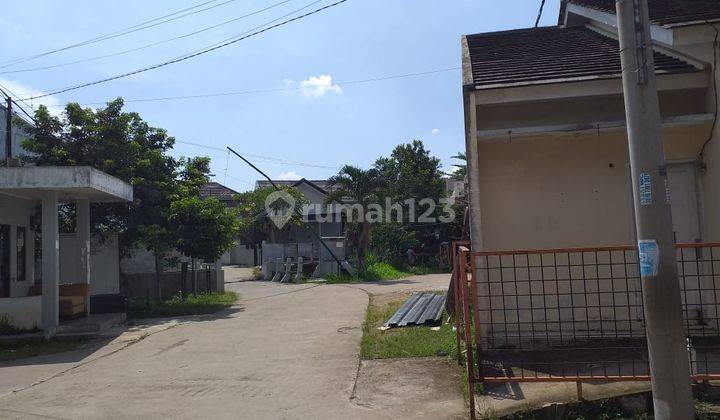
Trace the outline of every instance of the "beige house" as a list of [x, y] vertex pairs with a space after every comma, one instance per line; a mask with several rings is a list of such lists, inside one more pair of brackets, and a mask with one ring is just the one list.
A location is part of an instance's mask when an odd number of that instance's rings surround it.
[[[466, 136], [472, 216], [472, 239], [475, 250], [489, 250], [627, 245], [635, 243], [632, 197], [614, 0], [563, 0], [559, 26], [470, 35], [462, 38]], [[713, 77], [719, 78], [713, 66], [715, 27], [720, 28], [720, 9], [716, 1], [680, 2], [686, 10], [667, 8], [668, 1], [650, 0], [665, 149], [668, 166], [675, 233], [678, 242], [720, 242], [720, 141], [717, 128], [712, 132], [716, 115]]]
[[[631, 247], [636, 239], [616, 18], [614, 0], [563, 0], [558, 26], [466, 35], [462, 39], [463, 84], [471, 223], [470, 230], [473, 251], [488, 253], [476, 259], [480, 319], [484, 344], [492, 347], [523, 344], [522, 340], [606, 337], [644, 337], [637, 254]], [[685, 1], [649, 0], [668, 177], [668, 186], [676, 243], [720, 243], [720, 129], [717, 125], [717, 35], [720, 28], [720, 3], [711, 0]], [[720, 272], [720, 247], [706, 245], [703, 249], [689, 247], [678, 253], [687, 331], [716, 334], [720, 326], [717, 299], [703, 295], [703, 290], [715, 290]], [[591, 248], [595, 250], [576, 252], [568, 248]]]

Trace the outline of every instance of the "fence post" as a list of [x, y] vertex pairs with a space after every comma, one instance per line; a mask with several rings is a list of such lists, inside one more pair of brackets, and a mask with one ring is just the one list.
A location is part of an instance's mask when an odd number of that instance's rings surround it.
[[473, 366], [475, 359], [473, 355], [473, 350], [472, 335], [470, 321], [471, 317], [466, 286], [467, 286], [467, 273], [465, 269], [467, 265], [467, 251], [460, 252], [460, 281], [458, 282], [460, 286], [460, 295], [457, 297], [462, 299], [463, 305], [462, 309], [464, 324], [466, 351], [466, 368], [468, 377], [469, 395], [469, 404], [471, 419], [475, 419], [475, 375]]
[[188, 267], [188, 263], [186, 262], [182, 262], [181, 265], [181, 294], [183, 298], [187, 296], [187, 281]]

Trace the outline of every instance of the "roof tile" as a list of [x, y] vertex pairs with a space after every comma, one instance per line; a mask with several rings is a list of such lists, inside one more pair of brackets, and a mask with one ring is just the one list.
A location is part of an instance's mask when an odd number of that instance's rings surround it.
[[[554, 26], [470, 35], [466, 36], [472, 69], [473, 83], [478, 87], [487, 87], [515, 83], [539, 83], [555, 81], [559, 79], [595, 77], [615, 78], [621, 76], [621, 67], [618, 41], [583, 26], [571, 27]], [[699, 71], [696, 67], [676, 58], [655, 51], [656, 71], [660, 73], [681, 73]]]

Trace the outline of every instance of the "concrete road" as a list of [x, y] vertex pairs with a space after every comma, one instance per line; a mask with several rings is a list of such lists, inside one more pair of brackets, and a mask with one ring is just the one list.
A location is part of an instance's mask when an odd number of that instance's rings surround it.
[[[227, 418], [278, 419], [313, 418], [332, 419], [355, 418], [392, 418], [394, 414], [357, 405], [351, 400], [358, 370], [358, 348], [362, 333], [361, 328], [368, 301], [368, 293], [385, 293], [398, 291], [446, 289], [449, 279], [447, 275], [417, 277], [381, 285], [283, 285], [264, 282], [244, 282], [229, 284], [228, 289], [238, 292], [241, 297], [239, 304], [221, 314], [175, 325], [112, 351], [95, 352], [93, 357], [70, 353], [45, 357], [36, 364], [30, 359], [17, 366], [0, 366], [4, 387], [20, 391], [0, 394], [0, 418]], [[46, 365], [53, 365], [53, 358], [57, 358], [58, 368], [52, 373]]]

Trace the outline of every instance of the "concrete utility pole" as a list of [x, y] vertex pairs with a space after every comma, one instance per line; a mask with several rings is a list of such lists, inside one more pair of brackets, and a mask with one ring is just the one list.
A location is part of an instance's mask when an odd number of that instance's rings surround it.
[[689, 366], [682, 316], [681, 302], [669, 196], [668, 178], [661, 134], [661, 125], [647, 0], [617, 0], [617, 14], [623, 76], [623, 83], [637, 231], [645, 318], [655, 415], [655, 419], [694, 419]]

